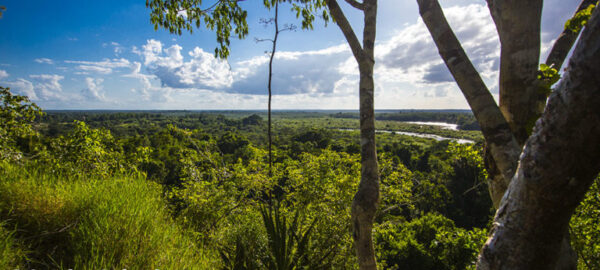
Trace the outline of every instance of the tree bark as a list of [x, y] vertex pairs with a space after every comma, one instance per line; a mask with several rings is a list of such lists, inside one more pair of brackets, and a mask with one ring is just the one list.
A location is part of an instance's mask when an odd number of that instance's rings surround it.
[[361, 46], [353, 30], [338, 4], [336, 0], [328, 0], [327, 4], [333, 18], [342, 31], [348, 42], [359, 67], [360, 75], [359, 89], [360, 107], [360, 130], [361, 160], [361, 178], [357, 192], [354, 197], [351, 210], [353, 227], [353, 236], [360, 269], [377, 269], [375, 254], [372, 237], [372, 231], [374, 219], [379, 202], [379, 175], [375, 139], [374, 90], [373, 70], [374, 66], [374, 45], [376, 33], [377, 0], [365, 0], [359, 5], [364, 14], [363, 44]]
[[535, 121], [540, 115], [544, 107], [538, 104], [545, 102], [545, 95], [539, 91], [536, 82], [539, 63], [541, 15], [543, 0], [488, 0], [488, 6], [497, 28], [501, 44], [500, 75], [499, 85], [500, 101], [499, 106], [505, 118], [509, 124], [518, 143], [522, 146], [528, 137]]
[[600, 65], [597, 64], [600, 59], [600, 15], [597, 9], [587, 25], [569, 63], [568, 71], [550, 98], [541, 119], [537, 121], [534, 133], [527, 142], [517, 172], [501, 202], [500, 207], [496, 214], [491, 236], [482, 250], [479, 258], [478, 269], [553, 269], [556, 265], [571, 215], [600, 170], [600, 90], [600, 79], [597, 75], [600, 71]]

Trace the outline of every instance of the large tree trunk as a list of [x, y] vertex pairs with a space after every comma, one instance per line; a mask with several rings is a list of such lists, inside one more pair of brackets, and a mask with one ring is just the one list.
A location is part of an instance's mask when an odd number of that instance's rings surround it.
[[360, 73], [359, 91], [360, 105], [360, 134], [361, 156], [361, 178], [358, 189], [353, 200], [351, 212], [352, 214], [353, 236], [360, 269], [376, 270], [377, 267], [372, 237], [372, 231], [374, 219], [379, 202], [379, 175], [375, 139], [374, 90], [373, 70], [374, 66], [374, 47], [376, 31], [377, 0], [365, 0], [361, 3], [351, 0], [345, 0], [354, 7], [363, 11], [364, 15], [363, 44], [361, 45], [336, 0], [328, 0], [327, 4], [333, 18], [342, 31], [349, 45], [358, 64]]
[[[421, 15], [437, 46], [441, 55], [465, 96], [481, 126], [486, 141], [485, 154], [486, 168], [490, 176], [489, 188], [494, 208], [498, 207], [516, 168], [518, 158], [522, 146], [528, 135], [531, 123], [538, 117], [545, 103], [545, 94], [538, 91], [538, 82], [536, 76], [539, 51], [539, 18], [541, 7], [540, 3], [523, 3], [512, 1], [488, 1], [503, 41], [501, 72], [501, 102], [503, 106], [502, 116], [485, 85], [472, 65], [445, 19], [442, 10], [436, 0], [418, 0]], [[574, 269], [576, 265], [576, 256], [570, 247], [569, 239], [565, 236], [557, 269]], [[569, 39], [559, 39], [547, 61], [562, 62], [566, 54], [558, 54], [554, 51], [569, 51], [573, 37]], [[524, 20], [535, 25], [517, 28], [519, 18], [532, 11], [538, 18]], [[584, 0], [577, 10], [587, 7], [589, 0]], [[519, 35], [532, 35], [534, 38], [520, 39]], [[509, 130], [504, 117], [511, 121]], [[534, 51], [526, 48], [531, 45]], [[512, 134], [517, 134], [518, 138], [512, 137]], [[511, 39], [520, 41], [511, 43]], [[502, 147], [498, 147], [498, 143], [503, 143]], [[526, 63], [522, 67], [519, 63]]]
[[479, 256], [478, 269], [552, 269], [556, 265], [571, 215], [600, 170], [600, 94], [600, 79], [597, 75], [600, 71], [600, 15], [597, 9], [584, 31], [581, 38], [569, 63], [568, 71], [549, 100], [542, 118], [537, 122], [534, 133], [527, 142], [521, 158], [519, 168], [506, 193], [496, 214], [491, 236]]

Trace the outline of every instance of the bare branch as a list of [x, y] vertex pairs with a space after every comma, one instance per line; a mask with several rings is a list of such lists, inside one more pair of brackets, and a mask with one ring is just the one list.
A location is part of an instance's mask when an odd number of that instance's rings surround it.
[[327, 5], [332, 17], [343, 33], [352, 51], [354, 56], [359, 62], [364, 56], [363, 49], [355, 33], [336, 0], [327, 0]]
[[364, 10], [364, 4], [354, 0], [344, 0], [353, 7], [360, 10]]
[[275, 40], [271, 39], [266, 38], [268, 39], [263, 39], [255, 38], [255, 42], [257, 43], [269, 41], [270, 42], [275, 42], [273, 41]]
[[469, 59], [449, 25], [437, 0], [417, 0], [421, 16], [432, 36], [442, 58], [452, 74], [470, 106], [481, 127], [482, 132], [491, 149], [492, 155], [502, 173], [504, 181], [507, 186], [514, 174], [521, 149], [512, 133], [508, 124], [488, 89]]

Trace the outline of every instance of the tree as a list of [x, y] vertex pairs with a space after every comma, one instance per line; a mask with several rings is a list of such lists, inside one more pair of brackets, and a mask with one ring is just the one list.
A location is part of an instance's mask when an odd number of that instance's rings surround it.
[[[490, 191], [494, 205], [498, 207], [491, 236], [480, 254], [478, 265], [479, 269], [525, 269], [574, 268], [574, 261], [569, 256], [567, 225], [572, 213], [600, 169], [597, 138], [600, 131], [595, 125], [600, 121], [598, 108], [598, 79], [594, 77], [600, 68], [595, 64], [600, 58], [600, 45], [598, 36], [600, 29], [600, 16], [595, 12], [585, 29], [569, 63], [567, 74], [552, 93], [542, 114], [550, 86], [557, 79], [554, 75], [564, 60], [578, 33], [568, 33], [569, 38], [558, 38], [547, 62], [550, 67], [542, 65], [538, 72], [540, 44], [540, 24], [542, 1], [510, 1], [488, 0], [488, 4], [499, 34], [501, 43], [500, 90], [500, 107], [496, 104], [489, 91], [472, 65], [448, 24], [437, 0], [417, 0], [421, 15], [439, 50], [440, 54], [465, 96], [481, 127], [490, 155], [488, 166], [491, 177]], [[578, 10], [586, 9], [592, 1], [584, 1]]]
[[377, 0], [364, 0], [360, 2], [353, 0], [345, 0], [351, 6], [363, 12], [364, 18], [363, 40], [361, 45], [355, 33], [336, 0], [327, 0], [326, 4], [332, 17], [343, 33], [359, 66], [360, 78], [359, 82], [361, 166], [361, 178], [358, 189], [352, 204], [352, 213], [353, 235], [360, 269], [377, 269], [372, 237], [373, 222], [379, 202], [379, 173], [375, 141], [374, 91], [373, 67], [375, 63], [374, 53], [376, 30]]
[[9, 88], [0, 87], [0, 160], [18, 160], [22, 158], [23, 154], [19, 148], [17, 141], [22, 138], [34, 136], [38, 133], [32, 125], [36, 118], [42, 116], [43, 112], [35, 103], [31, 102], [27, 96], [13, 95]]
[[[344, 0], [350, 5], [364, 14], [363, 40], [361, 44], [340, 6], [336, 0], [276, 0], [276, 2], [292, 2], [298, 18], [302, 16], [303, 20], [302, 25], [303, 29], [312, 28], [312, 23], [315, 18], [314, 13], [326, 7], [322, 14], [323, 19], [328, 20], [328, 10], [334, 22], [338, 25], [345, 37], [358, 64], [360, 73], [359, 92], [360, 104], [361, 180], [352, 204], [352, 222], [354, 229], [353, 235], [360, 269], [376, 269], [376, 263], [372, 237], [373, 222], [379, 202], [379, 173], [375, 141], [374, 92], [373, 67], [375, 62], [374, 57], [374, 48], [376, 33], [377, 0], [365, 0], [361, 2], [354, 0]], [[231, 29], [235, 29], [235, 34], [240, 38], [246, 37], [248, 30], [246, 18], [247, 13], [238, 4], [238, 0], [220, 0], [208, 8], [201, 8], [202, 0], [179, 0], [175, 1], [157, 0], [147, 0], [146, 4], [151, 10], [151, 21], [157, 30], [159, 26], [167, 29], [172, 33], [181, 34], [182, 30], [192, 31], [193, 27], [199, 27], [202, 19], [210, 30], [216, 30], [217, 37], [220, 47], [214, 50], [217, 56], [224, 58], [229, 55], [229, 38]]]
[[[271, 1], [264, 1], [265, 4], [268, 8], [275, 7], [275, 15], [272, 19], [268, 20], [263, 20], [260, 22], [266, 25], [273, 23], [275, 28], [274, 36], [273, 39], [256, 39], [257, 42], [266, 41], [272, 42], [272, 49], [270, 53], [269, 65], [268, 86], [268, 152], [269, 174], [272, 175], [272, 122], [271, 115], [272, 93], [272, 72], [273, 60], [275, 56], [277, 45], [278, 38], [280, 33], [286, 31], [291, 31], [297, 28], [293, 25], [284, 25], [284, 27], [280, 29], [278, 20], [279, 2], [278, 0], [273, 0]], [[275, 2], [274, 4], [271, 2]]]

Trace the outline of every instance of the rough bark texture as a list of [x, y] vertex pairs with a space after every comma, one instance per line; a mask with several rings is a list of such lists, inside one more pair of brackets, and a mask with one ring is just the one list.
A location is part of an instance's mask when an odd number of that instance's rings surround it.
[[499, 169], [503, 176], [501, 185], [508, 186], [508, 182], [514, 173], [517, 166], [517, 162], [521, 149], [517, 143], [507, 123], [491, 94], [470, 61], [448, 23], [437, 0], [417, 0], [421, 16], [433, 38], [443, 59], [464, 95], [480, 125], [490, 151]]
[[377, 269], [372, 237], [373, 223], [379, 202], [379, 173], [375, 141], [374, 92], [373, 68], [374, 64], [374, 45], [376, 33], [377, 0], [365, 0], [359, 5], [364, 14], [363, 44], [361, 45], [338, 4], [335, 0], [328, 0], [327, 4], [331, 14], [345, 36], [358, 63], [360, 74], [359, 90], [360, 106], [360, 130], [361, 160], [361, 180], [352, 204], [352, 210], [353, 236], [360, 269]]
[[568, 71], [549, 100], [542, 118], [537, 121], [534, 133], [527, 142], [521, 158], [519, 168], [506, 193], [496, 214], [491, 236], [479, 256], [478, 269], [551, 269], [555, 267], [570, 217], [600, 169], [600, 94], [600, 79], [597, 75], [600, 71], [600, 65], [597, 64], [600, 59], [600, 13], [596, 10], [584, 31], [580, 40], [569, 62]]

